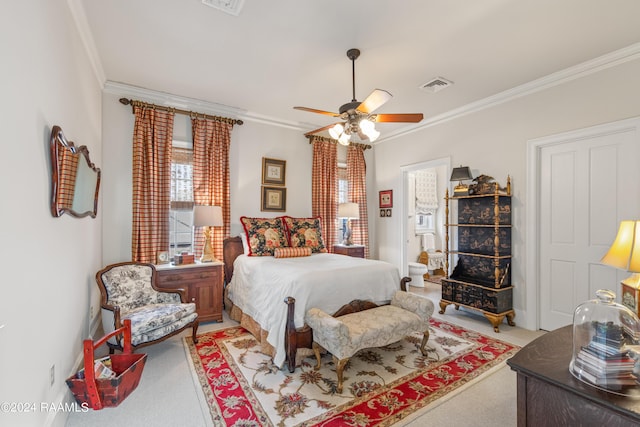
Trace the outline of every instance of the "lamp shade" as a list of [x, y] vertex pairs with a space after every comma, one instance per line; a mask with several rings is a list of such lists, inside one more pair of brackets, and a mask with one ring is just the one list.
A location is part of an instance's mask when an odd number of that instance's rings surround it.
[[220, 206], [216, 206], [196, 205], [194, 209], [194, 226], [198, 227], [207, 226], [220, 226], [224, 225], [223, 222], [222, 209]]
[[625, 220], [627, 221], [621, 221], [617, 235], [613, 243], [601, 260], [602, 263], [614, 267], [636, 273], [640, 272], [640, 221]]
[[471, 174], [470, 168], [461, 166], [460, 167], [454, 168], [451, 175], [450, 181], [457, 181], [470, 180], [474, 178]]
[[346, 218], [359, 219], [359, 207], [357, 203], [341, 203], [338, 207], [338, 218]]

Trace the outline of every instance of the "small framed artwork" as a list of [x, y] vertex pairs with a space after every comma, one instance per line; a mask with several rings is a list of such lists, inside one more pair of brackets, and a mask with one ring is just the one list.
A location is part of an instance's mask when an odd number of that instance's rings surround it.
[[384, 209], [380, 209], [380, 217], [386, 217], [386, 210]]
[[272, 185], [285, 186], [286, 160], [279, 160], [262, 157], [262, 185]]
[[392, 208], [393, 206], [393, 201], [392, 190], [385, 190], [379, 192], [379, 207], [382, 208]]
[[386, 217], [391, 217], [392, 215], [392, 209], [386, 209]]
[[170, 261], [169, 256], [169, 252], [167, 251], [158, 251], [157, 253], [157, 257], [156, 264], [160, 265], [163, 264], [168, 264]]
[[285, 212], [286, 208], [286, 188], [278, 187], [271, 187], [263, 186], [261, 194], [261, 211]]

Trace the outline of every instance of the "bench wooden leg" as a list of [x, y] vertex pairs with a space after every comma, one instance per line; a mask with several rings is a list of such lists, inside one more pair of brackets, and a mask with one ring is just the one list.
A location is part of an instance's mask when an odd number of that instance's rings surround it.
[[333, 358], [336, 368], [337, 376], [338, 380], [337, 391], [338, 393], [342, 393], [343, 387], [343, 372], [344, 368], [349, 360], [349, 358], [342, 359], [338, 360], [334, 355]]
[[321, 363], [320, 346], [314, 341], [312, 344], [312, 348], [314, 352], [316, 359], [317, 363], [315, 367], [315, 370], [319, 370], [321, 367]]
[[420, 350], [423, 355], [423, 356], [427, 356], [426, 345], [429, 338], [430, 333], [428, 329], [424, 332], [423, 337], [423, 339], [420, 348]]

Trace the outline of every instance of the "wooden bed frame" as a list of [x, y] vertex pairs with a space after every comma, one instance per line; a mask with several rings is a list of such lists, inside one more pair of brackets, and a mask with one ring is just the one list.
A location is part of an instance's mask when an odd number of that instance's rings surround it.
[[[295, 298], [289, 296], [283, 301], [287, 306], [287, 313], [285, 335], [285, 341], [286, 361], [290, 373], [295, 371], [297, 349], [301, 348], [312, 349], [313, 336], [312, 329], [306, 324], [299, 328], [296, 328], [294, 323], [295, 303]], [[233, 274], [233, 264], [238, 255], [244, 254], [241, 238], [238, 236], [226, 238], [223, 243], [223, 250], [225, 283], [229, 284]], [[378, 305], [370, 301], [354, 300], [340, 308], [333, 316], [336, 317], [377, 307]], [[403, 277], [400, 282], [400, 290], [407, 291], [407, 284], [411, 281], [411, 277]]]

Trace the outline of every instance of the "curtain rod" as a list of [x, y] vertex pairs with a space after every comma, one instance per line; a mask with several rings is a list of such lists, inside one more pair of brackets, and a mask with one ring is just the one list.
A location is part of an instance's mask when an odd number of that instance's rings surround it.
[[223, 117], [210, 115], [176, 108], [157, 105], [140, 101], [124, 98], [120, 98], [118, 101], [124, 105], [132, 105], [132, 107], [137, 105], [144, 106], [148, 106], [159, 110], [166, 111], [171, 111], [176, 113], [181, 114], [192, 116], [204, 116], [204, 118], [211, 119], [227, 123], [233, 125], [243, 125], [243, 121], [238, 119], [234, 119]]
[[[314, 139], [327, 142], [336, 142], [338, 141], [334, 139], [321, 136], [313, 135], [308, 135], [306, 136], [309, 140], [309, 144], [313, 143]], [[350, 145], [358, 147], [360, 147], [364, 150], [371, 148], [373, 146], [366, 144], [352, 142]]]

